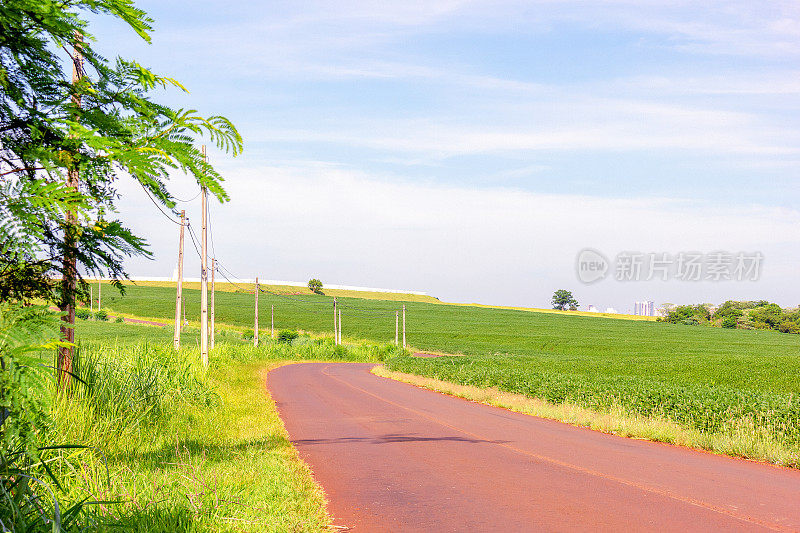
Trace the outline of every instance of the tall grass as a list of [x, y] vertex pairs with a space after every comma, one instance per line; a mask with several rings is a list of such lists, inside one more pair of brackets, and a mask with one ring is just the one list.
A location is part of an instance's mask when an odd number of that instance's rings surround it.
[[58, 471], [65, 501], [111, 501], [84, 510], [85, 520], [95, 524], [88, 529], [118, 528], [142, 531], [320, 531], [327, 523], [322, 497], [305, 467], [298, 459], [265, 392], [261, 370], [282, 360], [381, 361], [402, 354], [396, 347], [369, 343], [335, 346], [332, 339], [302, 335], [288, 343], [265, 338], [259, 346], [223, 341], [210, 353], [210, 368], [202, 368], [198, 351], [191, 346], [176, 352], [166, 344], [149, 342], [127, 343], [100, 341], [82, 342], [76, 351], [74, 395], [53, 403], [51, 441], [86, 444], [86, 449], [72, 450], [67, 464]]

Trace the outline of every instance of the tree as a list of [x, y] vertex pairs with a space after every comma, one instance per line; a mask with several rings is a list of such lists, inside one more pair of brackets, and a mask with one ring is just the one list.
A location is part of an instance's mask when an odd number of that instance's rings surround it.
[[308, 288], [314, 293], [319, 294], [323, 294], [322, 289], [323, 285], [321, 281], [316, 278], [311, 278], [308, 283]]
[[568, 309], [571, 310], [577, 310], [579, 305], [578, 301], [573, 297], [572, 292], [562, 289], [555, 291], [551, 302], [553, 309], [564, 310]]
[[665, 318], [666, 322], [677, 324], [691, 325], [695, 325], [707, 323], [711, 317], [709, 310], [705, 305], [687, 305], [677, 306], [670, 310], [668, 314]]
[[[122, 261], [132, 255], [150, 255], [145, 241], [114, 218], [117, 197], [115, 180], [127, 176], [139, 183], [156, 205], [174, 211], [175, 203], [167, 187], [172, 171], [186, 172], [221, 201], [228, 200], [217, 171], [204, 159], [196, 138], [205, 136], [220, 149], [237, 156], [243, 147], [241, 137], [230, 121], [220, 116], [203, 117], [193, 110], [173, 109], [151, 100], [152, 91], [171, 87], [186, 91], [178, 81], [154, 73], [134, 61], [117, 58], [113, 63], [96, 53], [87, 20], [90, 14], [116, 16], [149, 43], [152, 20], [129, 0], [4, 0], [0, 5], [0, 180], [0, 295], [22, 302], [38, 296], [59, 305], [63, 315], [62, 339], [71, 340], [76, 298], [86, 298], [87, 287], [80, 273], [109, 276], [121, 291], [121, 280], [127, 278]], [[64, 344], [59, 350], [58, 379], [68, 381], [73, 347]], [[72, 80], [62, 68], [64, 53], [72, 64]]]

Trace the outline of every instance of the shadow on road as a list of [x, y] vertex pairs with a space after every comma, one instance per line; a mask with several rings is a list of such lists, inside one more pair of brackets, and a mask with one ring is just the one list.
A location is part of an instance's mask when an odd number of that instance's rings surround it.
[[472, 443], [505, 444], [511, 441], [503, 440], [492, 440], [474, 439], [462, 437], [424, 437], [413, 434], [390, 434], [377, 437], [343, 437], [328, 439], [309, 439], [293, 440], [292, 443], [299, 446], [307, 445], [330, 444], [364, 443], [377, 444], [415, 442], [457, 442]]

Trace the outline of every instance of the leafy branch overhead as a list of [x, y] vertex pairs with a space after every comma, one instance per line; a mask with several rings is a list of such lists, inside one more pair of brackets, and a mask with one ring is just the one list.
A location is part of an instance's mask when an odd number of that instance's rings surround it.
[[[79, 0], [60, 2], [45, 0], [5, 0], [0, 6], [0, 225], [0, 294], [21, 296], [19, 271], [42, 273], [29, 279], [28, 288], [39, 294], [50, 287], [46, 274], [59, 271], [67, 237], [75, 238], [80, 271], [120, 279], [125, 276], [121, 260], [128, 255], [148, 255], [145, 241], [132, 234], [122, 222], [113, 219], [117, 198], [116, 179], [131, 176], [157, 202], [173, 210], [175, 203], [167, 185], [173, 172], [184, 172], [221, 201], [228, 201], [221, 175], [204, 157], [199, 145], [200, 138], [235, 157], [243, 148], [242, 138], [230, 120], [218, 115], [205, 117], [193, 109], [174, 109], [154, 101], [151, 94], [166, 89], [186, 90], [178, 81], [155, 73], [134, 61], [117, 58], [111, 61], [98, 54], [87, 20], [90, 13], [118, 17], [143, 39], [149, 42], [152, 21], [129, 0]], [[78, 171], [79, 185], [77, 192], [64, 185], [69, 173]], [[74, 228], [65, 227], [64, 219], [69, 211], [75, 214]], [[78, 75], [73, 84], [71, 69]]]

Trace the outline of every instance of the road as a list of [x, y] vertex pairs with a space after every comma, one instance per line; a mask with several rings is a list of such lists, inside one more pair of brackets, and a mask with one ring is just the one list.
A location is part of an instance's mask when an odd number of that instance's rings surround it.
[[371, 364], [313, 363], [282, 366], [268, 374], [268, 386], [295, 446], [327, 494], [334, 524], [360, 532], [401, 531], [683, 531], [800, 531], [800, 471], [651, 442], [622, 438], [463, 400], [371, 375]]

